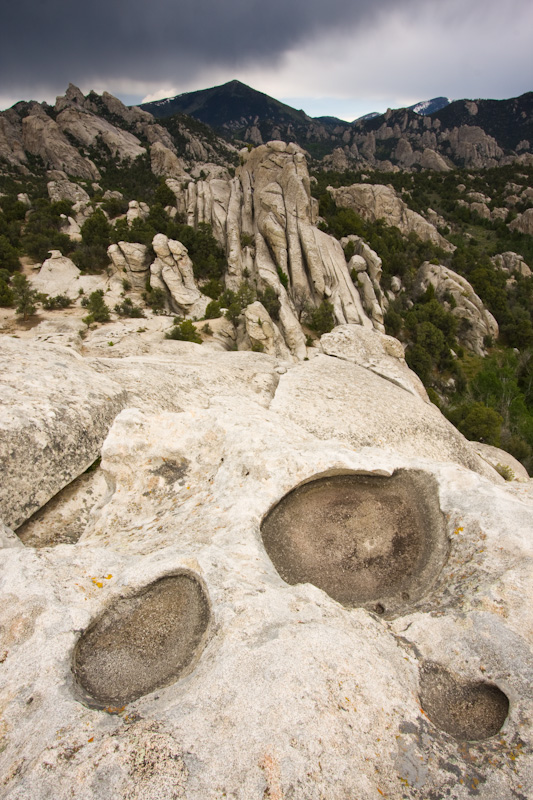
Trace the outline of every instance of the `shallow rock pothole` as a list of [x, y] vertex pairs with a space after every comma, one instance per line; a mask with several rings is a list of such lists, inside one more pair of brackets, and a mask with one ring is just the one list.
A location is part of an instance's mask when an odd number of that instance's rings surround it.
[[424, 594], [437, 578], [447, 557], [448, 543], [443, 518], [438, 501], [437, 484], [430, 474], [413, 470], [400, 470], [390, 477], [348, 474], [322, 477], [299, 486], [283, 497], [264, 518], [261, 529], [264, 546], [279, 574], [289, 584], [312, 583], [346, 606], [365, 606], [379, 615], [392, 616], [402, 613]]
[[463, 681], [438, 664], [427, 662], [420, 671], [420, 699], [422, 708], [432, 722], [444, 731], [457, 739], [474, 741], [487, 739], [498, 733], [506, 720], [509, 709], [509, 699], [497, 686], [481, 681]]
[[154, 690], [168, 685], [189, 671], [202, 649], [210, 618], [210, 610], [208, 598], [200, 582], [193, 573], [185, 571], [160, 579], [132, 596], [118, 599], [82, 634], [74, 650], [73, 669], [80, 699], [90, 705], [101, 707], [120, 707]]

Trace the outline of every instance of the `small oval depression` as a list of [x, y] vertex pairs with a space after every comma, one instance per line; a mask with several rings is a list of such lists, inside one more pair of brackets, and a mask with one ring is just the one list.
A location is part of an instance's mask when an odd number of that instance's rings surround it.
[[481, 681], [471, 681], [461, 680], [443, 667], [432, 662], [428, 662], [422, 668], [420, 674], [420, 699], [423, 710], [434, 724], [456, 739], [473, 741], [487, 739], [498, 733], [506, 720], [509, 710], [509, 699], [497, 686]]
[[437, 484], [431, 474], [413, 470], [400, 470], [390, 477], [366, 475], [333, 475], [308, 482], [287, 493], [262, 521], [261, 530], [264, 546], [279, 574], [289, 584], [309, 582], [322, 589], [339, 602], [348, 606], [366, 605], [373, 612], [389, 617], [402, 612], [425, 593], [440, 573], [448, 552], [448, 541], [438, 499]]
[[209, 601], [200, 581], [193, 573], [183, 571], [175, 574], [163, 577], [131, 596], [120, 598], [107, 608], [101, 616], [90, 625], [77, 642], [73, 658], [73, 670], [78, 688], [81, 692], [83, 702], [96, 707], [120, 707], [154, 690], [168, 685], [189, 671], [204, 645], [210, 617]]

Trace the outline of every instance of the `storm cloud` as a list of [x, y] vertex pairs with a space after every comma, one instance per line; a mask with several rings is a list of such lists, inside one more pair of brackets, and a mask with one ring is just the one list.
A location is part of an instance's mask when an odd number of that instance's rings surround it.
[[[348, 24], [366, 25], [395, 4], [398, 0], [291, 0], [223, 0], [94, 0], [90, 3], [61, 0], [15, 0], [3, 11], [0, 32], [0, 72], [5, 88], [63, 85], [70, 80], [82, 82], [105, 79], [168, 80], [186, 79], [210, 65], [235, 67], [252, 62], [275, 64], [284, 52], [315, 35]], [[409, 5], [417, 0], [402, 0]]]
[[533, 5], [527, 0], [507, 0], [504, 13], [500, 0], [290, 0], [117, 0], [95, 0], [91, 3], [61, 0], [15, 0], [3, 9], [0, 30], [0, 109], [20, 99], [52, 99], [72, 81], [87, 92], [90, 88], [136, 99], [162, 97], [237, 78], [281, 99], [285, 98], [313, 113], [336, 113], [330, 102], [336, 97], [346, 117], [443, 94], [453, 97], [511, 96], [533, 88], [533, 67], [527, 38], [533, 28]]

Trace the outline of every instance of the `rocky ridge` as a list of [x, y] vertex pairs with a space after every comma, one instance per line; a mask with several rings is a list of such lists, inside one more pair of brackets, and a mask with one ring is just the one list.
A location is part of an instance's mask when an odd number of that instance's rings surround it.
[[85, 98], [78, 88], [70, 84], [65, 95], [58, 97], [53, 107], [35, 102], [15, 104], [11, 109], [0, 113], [0, 157], [13, 166], [28, 171], [28, 155], [39, 157], [49, 169], [60, 170], [80, 179], [96, 182], [100, 177], [100, 168], [95, 164], [94, 159], [134, 160], [149, 153], [155, 174], [168, 171], [175, 176], [187, 175], [187, 169], [192, 169], [197, 161], [221, 163], [227, 164], [233, 162], [235, 149], [226, 142], [215, 137], [195, 134], [187, 127], [186, 120], [176, 122], [175, 131], [180, 141], [180, 157], [173, 135], [147, 112], [135, 107], [129, 108], [107, 92], [100, 96], [91, 91]]
[[507, 100], [460, 100], [449, 103], [427, 115], [416, 113], [413, 107], [393, 110], [349, 123], [342, 120], [328, 117], [312, 118], [236, 81], [221, 86], [146, 104], [142, 107], [161, 119], [178, 112], [191, 114], [227, 136], [236, 136], [257, 146], [275, 138], [296, 143], [305, 148], [328, 169], [374, 168], [382, 170], [419, 168], [446, 172], [456, 166], [481, 168], [531, 159], [531, 114], [532, 92]]

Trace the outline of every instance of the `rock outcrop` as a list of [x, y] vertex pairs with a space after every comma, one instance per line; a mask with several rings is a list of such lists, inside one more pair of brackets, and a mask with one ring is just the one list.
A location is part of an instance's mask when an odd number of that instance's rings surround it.
[[84, 158], [68, 140], [58, 123], [46, 114], [38, 104], [33, 104], [30, 114], [22, 119], [22, 140], [24, 149], [31, 154], [39, 156], [52, 169], [62, 170], [70, 175], [90, 180], [96, 180], [100, 179], [100, 173], [94, 163], [88, 158]]
[[486, 351], [484, 341], [486, 337], [496, 341], [499, 331], [497, 322], [491, 313], [487, 310], [469, 282], [463, 277], [446, 267], [425, 262], [418, 271], [416, 278], [415, 287], [418, 294], [425, 292], [429, 285], [433, 286], [437, 298], [442, 302], [446, 302], [448, 297], [452, 297], [454, 302], [449, 309], [459, 322], [457, 333], [458, 340], [471, 350], [479, 355], [484, 355]]
[[509, 223], [509, 229], [512, 231], [516, 231], [524, 234], [533, 235], [533, 208], [529, 208], [517, 216], [513, 221]]
[[152, 172], [157, 176], [164, 177], [168, 177], [180, 180], [190, 180], [190, 176], [186, 170], [184, 162], [168, 147], [159, 142], [155, 142], [150, 148]]
[[150, 285], [154, 288], [162, 289], [166, 293], [168, 306], [171, 312], [185, 316], [199, 318], [203, 317], [210, 299], [201, 293], [195, 281], [192, 262], [188, 255], [187, 249], [181, 242], [170, 239], [163, 234], [158, 234], [154, 237], [152, 245], [156, 255], [156, 260], [150, 265]]
[[494, 265], [503, 271], [511, 275], [516, 272], [524, 277], [529, 277], [532, 273], [530, 268], [526, 263], [523, 256], [512, 251], [507, 251], [492, 257], [492, 261]]
[[277, 326], [271, 318], [268, 312], [260, 302], [256, 301], [245, 308], [243, 316], [243, 321], [237, 332], [237, 341], [240, 349], [264, 352], [269, 355], [278, 357], [283, 359], [290, 360], [290, 353]]
[[132, 134], [113, 125], [108, 121], [89, 112], [72, 107], [68, 107], [57, 115], [56, 121], [61, 130], [69, 135], [86, 147], [93, 146], [98, 138], [105, 144], [113, 156], [119, 160], [134, 159], [144, 154], [145, 150], [138, 138]]
[[369, 330], [360, 326], [347, 325], [335, 327], [330, 333], [324, 334], [320, 340], [320, 348], [327, 355], [351, 362], [371, 371], [428, 402], [428, 396], [422, 382], [414, 372], [407, 367], [404, 356], [403, 346], [397, 339], [383, 334], [376, 330]]
[[59, 170], [55, 170], [48, 173], [49, 180], [47, 184], [47, 190], [51, 202], [57, 202], [62, 200], [66, 200], [72, 203], [88, 203], [90, 199], [86, 191], [79, 184], [69, 181], [68, 177], [65, 172]]
[[33, 344], [2, 336], [0, 340], [2, 392], [1, 403], [3, 408], [0, 425], [0, 458], [3, 488], [0, 503], [0, 520], [15, 529], [66, 485], [90, 466], [100, 454], [100, 449], [115, 416], [123, 406], [125, 397], [123, 390], [111, 380], [95, 374], [74, 351], [53, 345]]
[[146, 288], [146, 283], [149, 278], [150, 270], [148, 254], [148, 250], [145, 245], [138, 243], [120, 242], [113, 244], [108, 247], [108, 255], [115, 269], [120, 277], [128, 280], [133, 288], [141, 291]]
[[406, 205], [397, 195], [392, 187], [378, 184], [355, 184], [351, 186], [335, 188], [328, 187], [329, 192], [337, 205], [343, 208], [351, 208], [364, 219], [374, 223], [381, 218], [389, 225], [397, 227], [405, 235], [414, 233], [425, 241], [430, 241], [446, 250], [450, 250], [454, 247], [439, 234], [435, 227], [420, 215], [410, 209]]
[[65, 295], [72, 299], [77, 298], [82, 285], [80, 281], [81, 272], [71, 259], [62, 255], [59, 250], [51, 250], [49, 258], [44, 261], [38, 273], [32, 277], [31, 281], [35, 289], [41, 292], [52, 296], [61, 295]]
[[275, 141], [241, 153], [242, 164], [232, 180], [215, 179], [190, 184], [185, 191], [177, 181], [168, 182], [175, 194], [178, 211], [186, 215], [188, 224], [210, 223], [216, 238], [226, 251], [228, 263], [227, 287], [236, 291], [248, 275], [260, 289], [271, 287], [278, 297], [281, 307], [277, 325], [293, 357], [303, 359], [306, 355], [305, 337], [300, 324], [305, 307], [317, 307], [325, 299], [332, 303], [336, 322], [340, 324], [353, 323], [367, 327], [382, 326], [382, 316], [375, 313], [371, 319], [365, 312], [359, 291], [351, 280], [342, 248], [337, 240], [316, 228], [317, 204], [311, 196], [309, 178], [304, 154], [298, 146]]
[[483, 129], [477, 126], [463, 125], [459, 127], [455, 127], [445, 134], [444, 138], [449, 141], [454, 158], [463, 162], [465, 166], [474, 167], [487, 167], [496, 166], [503, 155], [503, 151], [498, 145], [497, 141], [491, 136], [487, 135]]

